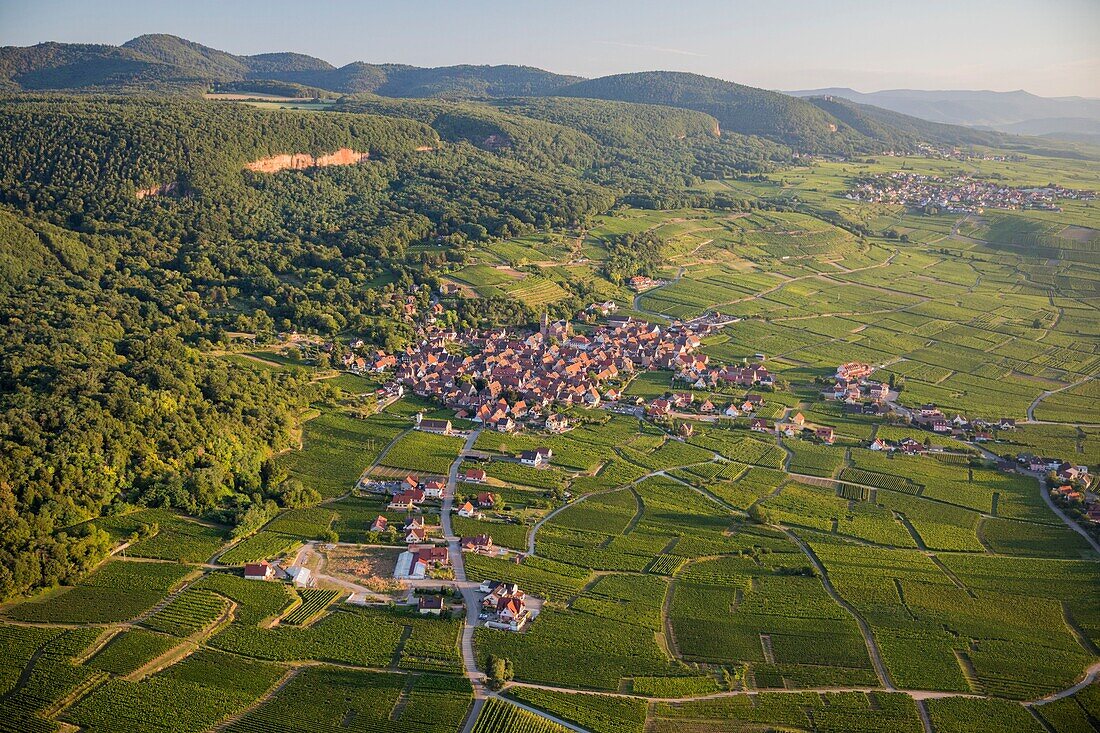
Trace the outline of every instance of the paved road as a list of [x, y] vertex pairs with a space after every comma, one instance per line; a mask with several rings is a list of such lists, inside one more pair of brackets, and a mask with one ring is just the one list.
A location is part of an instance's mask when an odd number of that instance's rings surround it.
[[441, 512], [441, 524], [444, 536], [448, 544], [451, 563], [455, 577], [455, 586], [461, 591], [466, 609], [466, 620], [461, 635], [460, 647], [466, 676], [470, 679], [474, 692], [474, 702], [461, 733], [471, 733], [486, 699], [492, 693], [485, 685], [485, 674], [478, 670], [472, 638], [479, 621], [480, 605], [476, 586], [467, 580], [459, 539], [453, 532], [451, 519], [458, 479], [459, 468], [465, 455], [472, 449], [481, 431], [479, 426], [469, 432], [462, 450], [450, 467]]
[[[1054, 514], [1058, 516], [1069, 528], [1084, 537], [1093, 550], [1100, 554], [1100, 544], [1082, 527], [1063, 512], [1061, 508], [1057, 506], [1051, 498], [1047, 487], [1046, 476], [1038, 472], [1034, 472], [1020, 468], [1020, 472], [1038, 479], [1040, 494], [1044, 501]], [[969, 445], [977, 450], [988, 459], [1000, 461], [1000, 458], [979, 444], [969, 442]]]
[[1029, 405], [1026, 411], [1026, 423], [1039, 424], [1064, 424], [1069, 425], [1072, 423], [1065, 423], [1045, 421], [1039, 421], [1034, 418], [1034, 410], [1043, 400], [1052, 395], [1081, 385], [1093, 380], [1096, 376], [1090, 376], [1071, 384], [1068, 384], [1057, 389], [1044, 391]]

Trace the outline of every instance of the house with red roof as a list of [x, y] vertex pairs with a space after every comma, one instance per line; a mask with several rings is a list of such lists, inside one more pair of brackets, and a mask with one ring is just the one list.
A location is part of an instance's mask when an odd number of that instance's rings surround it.
[[274, 567], [265, 562], [249, 563], [244, 565], [244, 578], [250, 580], [260, 580], [264, 581], [271, 580], [274, 576]]

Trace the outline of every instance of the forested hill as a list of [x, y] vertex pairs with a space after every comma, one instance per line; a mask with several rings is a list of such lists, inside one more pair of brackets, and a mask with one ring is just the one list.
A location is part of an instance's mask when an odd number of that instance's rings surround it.
[[919, 142], [947, 144], [1011, 144], [1007, 136], [932, 123], [870, 107], [821, 99], [804, 99], [694, 74], [660, 71], [625, 74], [587, 80], [523, 66], [454, 66], [434, 68], [355, 62], [338, 68], [320, 59], [295, 53], [271, 53], [248, 56], [231, 54], [167, 34], [141, 36], [119, 46], [46, 43], [27, 48], [0, 48], [0, 91], [86, 91], [183, 93], [195, 95], [210, 90], [303, 97], [371, 94], [389, 98], [435, 98], [485, 100], [509, 98], [570, 97], [670, 106], [703, 112], [719, 122], [722, 132], [761, 137], [801, 152], [845, 155], [914, 149]]
[[[564, 166], [529, 167], [520, 160], [441, 138], [432, 128], [412, 119], [353, 113], [299, 114], [193, 100], [16, 97], [0, 101], [0, 148], [7, 154], [0, 175], [0, 599], [74, 578], [103, 557], [109, 543], [104, 533], [64, 528], [134, 503], [174, 507], [243, 528], [266, 517], [268, 501], [288, 505], [299, 500], [270, 478], [268, 458], [290, 444], [293, 419], [304, 399], [324, 399], [324, 393], [309, 395], [298, 376], [253, 371], [207, 354], [233, 330], [260, 333], [295, 330], [324, 335], [352, 332], [391, 349], [412, 337], [411, 327], [393, 314], [414, 282], [439, 287], [435, 275], [463, 261], [477, 241], [578, 224], [616, 201], [612, 191], [579, 179]], [[371, 155], [359, 164], [268, 174], [246, 171], [245, 162], [276, 153], [325, 153], [345, 146]], [[460, 328], [483, 322], [528, 323], [537, 315], [518, 302], [488, 298], [470, 301], [451, 316]], [[175, 182], [172, 192], [137, 198], [138, 188]], [[574, 298], [561, 302], [562, 313], [579, 306]]]
[[879, 152], [886, 149], [909, 150], [918, 142], [937, 142], [949, 144], [996, 144], [1005, 142], [1004, 135], [933, 123], [871, 107], [821, 99], [804, 99], [689, 73], [656, 71], [616, 75], [578, 82], [556, 91], [557, 95], [665, 105], [701, 111], [716, 118], [725, 131], [764, 137], [808, 152], [831, 153]]
[[371, 64], [356, 62], [338, 68], [320, 59], [296, 53], [268, 53], [242, 57], [167, 34], [140, 36], [118, 47], [106, 45], [43, 43], [29, 48], [7, 47], [0, 49], [0, 90], [15, 91], [73, 90], [122, 91], [205, 91], [214, 83], [228, 89], [256, 90], [274, 82], [307, 87], [338, 94], [370, 92], [396, 97], [452, 96], [457, 97], [489, 97], [548, 94], [579, 79], [529, 67], [511, 65], [487, 66], [464, 65], [435, 68], [425, 68], [396, 64]]

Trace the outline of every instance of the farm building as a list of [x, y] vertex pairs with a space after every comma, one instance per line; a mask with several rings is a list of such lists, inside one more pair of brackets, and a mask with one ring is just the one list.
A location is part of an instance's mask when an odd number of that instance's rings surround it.
[[417, 413], [416, 420], [416, 428], [421, 431], [449, 435], [453, 432], [451, 421], [447, 420], [432, 419], [424, 418], [421, 413]]
[[254, 580], [271, 580], [274, 576], [274, 568], [266, 562], [250, 563], [244, 566], [244, 575], [245, 579]]

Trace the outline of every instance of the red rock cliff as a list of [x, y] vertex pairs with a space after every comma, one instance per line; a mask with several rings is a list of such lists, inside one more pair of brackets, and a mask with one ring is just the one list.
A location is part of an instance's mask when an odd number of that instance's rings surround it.
[[369, 153], [356, 151], [346, 148], [342, 148], [330, 154], [324, 154], [316, 157], [303, 153], [283, 154], [260, 159], [246, 164], [246, 168], [255, 172], [272, 173], [288, 169], [300, 170], [318, 167], [323, 167], [339, 165], [352, 165], [360, 163], [369, 158]]

